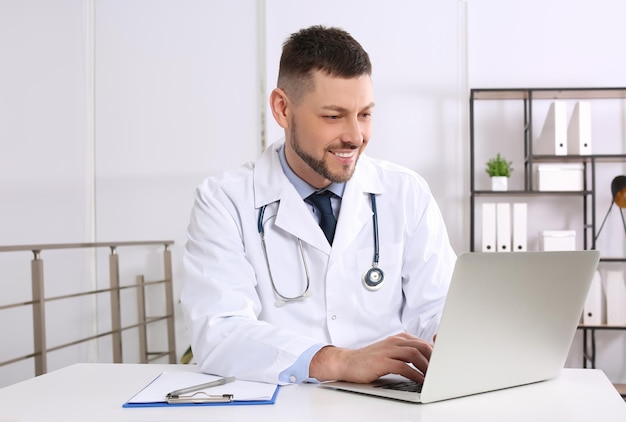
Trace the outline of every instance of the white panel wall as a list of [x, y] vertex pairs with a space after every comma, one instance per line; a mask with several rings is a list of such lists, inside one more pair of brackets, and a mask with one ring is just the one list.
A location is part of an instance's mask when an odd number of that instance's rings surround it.
[[0, 238], [2, 244], [71, 241], [84, 238], [89, 226], [90, 210], [89, 196], [91, 163], [90, 146], [84, 141], [87, 136], [86, 113], [87, 70], [84, 58], [85, 28], [83, 11], [80, 0], [60, 0], [55, 2], [3, 0], [0, 16], [0, 50], [3, 54], [0, 69], [0, 195], [1, 201]]
[[[257, 66], [257, 5], [255, 1], [98, 1], [94, 0], [16, 1], [0, 1], [0, 50], [4, 53], [0, 72], [0, 245], [43, 243], [173, 239], [176, 243], [173, 249], [175, 293], [178, 297], [182, 251], [194, 189], [204, 177], [253, 159], [260, 150], [258, 95], [260, 88]], [[44, 253], [47, 294], [60, 294], [79, 288], [105, 287], [108, 282], [107, 249], [95, 256], [70, 256], [69, 252]], [[50, 319], [48, 347], [110, 329], [109, 300], [105, 296], [96, 301], [47, 306]], [[0, 304], [30, 300], [30, 253], [0, 254]], [[27, 308], [0, 312], [2, 333], [12, 339], [0, 349], [1, 361], [32, 352], [31, 314]], [[161, 279], [160, 247], [146, 252], [120, 248], [121, 284], [128, 284], [148, 266], [147, 279]], [[110, 339], [104, 338], [95, 349], [92, 344], [49, 355], [49, 370], [78, 361], [111, 361]], [[5, 385], [34, 375], [32, 361], [0, 368], [0, 384]], [[134, 293], [123, 292], [122, 299], [130, 308], [121, 310], [124, 324], [135, 322]], [[182, 316], [176, 306], [178, 351], [182, 353], [188, 344]], [[137, 331], [125, 332], [124, 359], [138, 360], [132, 340]], [[162, 349], [165, 325], [154, 328], [156, 348]], [[158, 314], [162, 311], [152, 302], [147, 313]], [[97, 327], [90, 313], [95, 309], [99, 315]]]
[[[95, 46], [96, 60], [96, 194], [97, 238], [101, 240], [173, 239], [176, 243], [173, 249], [175, 292], [177, 298], [181, 279], [181, 262], [194, 189], [206, 177], [253, 159], [258, 154], [260, 142], [258, 99], [260, 89], [257, 68], [257, 6], [254, 0], [232, 2], [195, 0], [172, 1], [131, 0], [114, 2], [100, 1], [96, 4]], [[133, 277], [150, 258], [126, 254], [122, 256], [126, 276]], [[177, 305], [177, 331], [179, 354], [188, 346], [182, 313]], [[145, 274], [151, 280], [162, 277], [158, 263], [153, 274]], [[134, 322], [132, 314], [126, 322]]]
[[[2, 0], [0, 7], [0, 245], [88, 241], [92, 225], [93, 153], [89, 138], [89, 64], [86, 59], [86, 41], [88, 30], [85, 2], [78, 0], [57, 0], [53, 2], [30, 0]], [[89, 273], [90, 263], [89, 256], [81, 252], [50, 251], [42, 253], [46, 272], [47, 294], [52, 296], [91, 286]], [[0, 253], [0, 306], [10, 303], [31, 300], [30, 266], [31, 252]], [[0, 359], [5, 360], [33, 352], [31, 308], [25, 307], [0, 312], [0, 330], [1, 334]], [[73, 299], [71, 308], [61, 309], [52, 304], [47, 314], [57, 322], [50, 324], [48, 347], [66, 342], [66, 330], [58, 330], [64, 326], [74, 326], [79, 335], [88, 335], [89, 327], [74, 321], [90, 321], [84, 318], [90, 303]], [[34, 375], [33, 360], [0, 368], [0, 385], [5, 385]], [[55, 369], [86, 355], [87, 345], [50, 354], [49, 369]]]
[[506, 87], [513, 86], [553, 87], [624, 86], [624, 75], [626, 71], [626, 63], [621, 52], [626, 30], [623, 17], [626, 4], [620, 0], [598, 0], [593, 2], [585, 0], [531, 0], [520, 2], [489, 0], [468, 0], [468, 35], [469, 79], [472, 87]]

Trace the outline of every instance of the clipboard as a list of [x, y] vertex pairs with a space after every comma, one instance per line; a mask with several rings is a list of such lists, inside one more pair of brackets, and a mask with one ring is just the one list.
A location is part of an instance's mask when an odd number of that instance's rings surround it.
[[123, 408], [197, 406], [259, 405], [274, 404], [279, 390], [279, 385], [239, 380], [226, 384], [175, 397], [168, 397], [168, 393], [178, 389], [200, 384], [209, 383], [220, 379], [220, 377], [197, 372], [185, 372], [164, 372], [160, 374], [126, 402], [122, 406]]

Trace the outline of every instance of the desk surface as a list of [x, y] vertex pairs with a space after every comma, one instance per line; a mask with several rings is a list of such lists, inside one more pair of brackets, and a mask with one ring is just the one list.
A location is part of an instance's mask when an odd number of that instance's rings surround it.
[[0, 421], [61, 421], [65, 422], [80, 421], [280, 421], [380, 420], [401, 421], [535, 421], [566, 422], [598, 420], [609, 422], [626, 420], [626, 404], [601, 370], [581, 369], [564, 369], [558, 379], [525, 386], [430, 404], [413, 404], [324, 389], [312, 384], [286, 386], [281, 388], [275, 405], [199, 407], [122, 408], [122, 404], [163, 371], [195, 371], [194, 365], [122, 364], [78, 364], [0, 389]]

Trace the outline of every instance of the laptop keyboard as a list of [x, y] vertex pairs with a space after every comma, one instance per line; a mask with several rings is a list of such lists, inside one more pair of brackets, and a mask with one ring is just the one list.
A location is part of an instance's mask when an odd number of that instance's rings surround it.
[[376, 386], [379, 388], [395, 390], [402, 391], [420, 393], [423, 385], [417, 382], [408, 380], [410, 381], [405, 381], [383, 384]]

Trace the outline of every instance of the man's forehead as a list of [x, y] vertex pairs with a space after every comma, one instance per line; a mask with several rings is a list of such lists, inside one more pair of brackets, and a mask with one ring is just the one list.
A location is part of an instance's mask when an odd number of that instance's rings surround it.
[[336, 107], [344, 108], [355, 105], [356, 102], [360, 108], [370, 108], [374, 106], [372, 85], [370, 75], [363, 75], [351, 78], [347, 78], [318, 73], [313, 76], [313, 86], [311, 90], [304, 95], [310, 99], [317, 102], [321, 102], [320, 106], [329, 108]]

